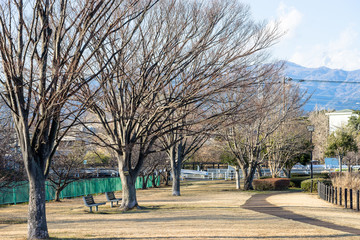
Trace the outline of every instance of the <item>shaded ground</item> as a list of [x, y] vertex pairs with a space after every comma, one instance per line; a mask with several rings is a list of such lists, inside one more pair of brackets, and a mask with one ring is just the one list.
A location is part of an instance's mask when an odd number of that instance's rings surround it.
[[[109, 204], [99, 207], [99, 212], [89, 214], [89, 209], [84, 206], [81, 198], [67, 199], [60, 203], [53, 202], [47, 203], [47, 219], [50, 236], [54, 239], [100, 239], [104, 240], [117, 239], [174, 239], [178, 240], [187, 239], [360, 239], [356, 234], [302, 222], [242, 207], [250, 203], [249, 199], [257, 193], [253, 192], [236, 191], [234, 182], [224, 181], [202, 181], [200, 182], [182, 182], [182, 196], [178, 197], [171, 196], [171, 187], [138, 191], [138, 202], [145, 208], [124, 213], [117, 208], [110, 208]], [[303, 193], [284, 193], [270, 196], [266, 199], [269, 203], [274, 204], [281, 209], [323, 221], [353, 228], [360, 228], [360, 214], [335, 207], [319, 199], [315, 196]], [[0, 207], [0, 239], [25, 239], [27, 231], [26, 219], [28, 206], [23, 204], [12, 206]], [[106, 201], [105, 195], [93, 196], [96, 202]]]
[[272, 215], [280, 218], [287, 219], [316, 226], [328, 228], [334, 230], [342, 231], [343, 232], [352, 234], [360, 237], [360, 228], [356, 228], [345, 226], [338, 225], [333, 223], [324, 221], [317, 219], [294, 213], [294, 212], [290, 211], [269, 203], [266, 199], [272, 195], [280, 194], [278, 193], [274, 193], [272, 194], [258, 194], [254, 195], [246, 201], [246, 203], [242, 206], [243, 208], [261, 213]]

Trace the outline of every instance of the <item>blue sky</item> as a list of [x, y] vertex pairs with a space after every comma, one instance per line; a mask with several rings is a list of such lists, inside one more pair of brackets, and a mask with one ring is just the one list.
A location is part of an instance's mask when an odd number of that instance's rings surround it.
[[277, 20], [281, 21], [281, 29], [287, 32], [280, 41], [280, 42], [271, 49], [272, 54], [274, 58], [291, 61], [306, 67], [317, 67], [324, 66], [335, 69], [354, 70], [360, 69], [360, 1], [356, 0], [238, 0], [250, 6], [250, 10], [254, 19], [259, 21], [264, 20], [271, 22]]

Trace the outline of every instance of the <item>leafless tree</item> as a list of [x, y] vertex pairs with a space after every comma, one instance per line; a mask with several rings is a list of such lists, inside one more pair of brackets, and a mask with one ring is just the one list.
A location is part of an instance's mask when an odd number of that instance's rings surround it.
[[60, 202], [60, 195], [61, 191], [65, 189], [69, 184], [80, 179], [84, 177], [83, 172], [79, 171], [83, 166], [84, 159], [86, 152], [86, 147], [77, 144], [68, 149], [58, 149], [57, 154], [53, 157], [53, 161], [50, 172], [48, 178], [51, 183], [51, 187], [55, 190], [55, 201]]
[[[271, 46], [279, 36], [276, 29], [253, 23], [249, 18], [248, 8], [236, 1], [169, 1], [160, 2], [147, 13], [137, 29], [130, 25], [122, 31], [120, 35], [122, 39], [130, 39], [123, 48], [124, 43], [115, 38], [111, 40], [111, 48], [103, 48], [97, 59], [101, 62], [116, 54], [116, 62], [104, 70], [99, 78], [98, 85], [103, 87], [99, 93], [98, 98], [89, 105], [92, 112], [97, 115], [104, 130], [104, 135], [97, 134], [99, 141], [111, 148], [118, 154], [119, 171], [122, 182], [123, 196], [122, 209], [130, 209], [138, 206], [135, 188], [135, 180], [147, 155], [153, 151], [152, 145], [164, 134], [175, 130], [181, 127], [181, 121], [192, 112], [191, 107], [189, 111], [179, 112], [178, 109], [188, 106], [195, 106], [204, 99], [224, 91], [248, 74], [247, 69], [253, 67], [253, 63], [261, 60], [261, 55], [256, 54], [261, 50]], [[130, 161], [134, 156], [133, 150], [136, 145], [139, 150], [136, 163]], [[225, 82], [223, 75], [229, 76]], [[93, 91], [89, 86], [89, 95]]]
[[288, 177], [290, 177], [291, 168], [299, 161], [301, 156], [309, 153], [311, 150], [310, 142], [309, 141], [310, 137], [306, 127], [307, 127], [308, 122], [303, 119], [299, 118], [296, 115], [291, 118], [284, 121], [278, 129], [274, 133], [270, 135], [266, 142], [267, 162], [267, 166], [269, 167], [272, 177], [279, 177], [282, 169], [286, 172]]
[[[0, 2], [0, 43], [1, 69], [0, 73], [1, 97], [10, 108], [30, 186], [29, 196], [28, 239], [43, 239], [49, 237], [48, 233], [45, 210], [45, 181], [50, 169], [52, 158], [61, 139], [75, 120], [81, 115], [83, 109], [81, 104], [73, 98], [82, 86], [98, 75], [104, 67], [93, 61], [96, 52], [107, 44], [109, 36], [116, 35], [119, 29], [124, 27], [141, 14], [148, 6], [148, 1], [129, 0], [125, 1], [95, 0], [73, 1], [63, 0], [57, 1], [53, 0], [35, 1], [9, 0]], [[97, 71], [89, 72], [87, 67], [97, 65]], [[93, 41], [96, 36], [96, 42]]]
[[[241, 112], [234, 115], [230, 127], [225, 128], [225, 131], [221, 132], [223, 138], [227, 144], [229, 150], [235, 157], [240, 168], [244, 176], [244, 190], [252, 189], [252, 182], [256, 171], [259, 165], [263, 163], [267, 153], [264, 151], [266, 147], [266, 142], [269, 136], [274, 133], [285, 120], [292, 116], [294, 111], [298, 110], [301, 106], [302, 95], [297, 87], [285, 86], [281, 87], [281, 67], [276, 65], [268, 66], [272, 70], [267, 71], [267, 77], [261, 80], [256, 92], [245, 105], [248, 105], [245, 112]], [[239, 94], [238, 98], [242, 99], [245, 97]]]
[[[181, 169], [184, 161], [191, 157], [195, 153], [199, 150], [208, 139], [210, 135], [208, 131], [208, 126], [204, 126], [201, 130], [201, 128], [190, 130], [190, 127], [195, 127], [192, 125], [188, 126], [187, 127], [185, 123], [182, 129], [174, 129], [173, 131], [169, 131], [160, 138], [163, 146], [166, 151], [171, 167], [172, 183], [172, 196], [180, 196], [180, 181]], [[205, 122], [202, 123], [205, 124]]]
[[139, 175], [142, 179], [143, 180], [142, 185], [142, 189], [146, 189], [148, 184], [148, 181], [151, 179], [153, 187], [158, 187], [155, 183], [157, 177], [160, 176], [160, 171], [165, 168], [164, 167], [166, 160], [166, 156], [164, 152], [162, 151], [158, 151], [148, 155], [146, 160], [142, 166]]
[[315, 110], [309, 113], [309, 121], [310, 121], [309, 125], [313, 125], [314, 126], [314, 130], [312, 138], [313, 146], [314, 144], [313, 155], [313, 159], [321, 161], [325, 160], [324, 159], [325, 147], [327, 143], [327, 139], [329, 134], [329, 117], [325, 114], [331, 111], [323, 110], [319, 110], [315, 109]]

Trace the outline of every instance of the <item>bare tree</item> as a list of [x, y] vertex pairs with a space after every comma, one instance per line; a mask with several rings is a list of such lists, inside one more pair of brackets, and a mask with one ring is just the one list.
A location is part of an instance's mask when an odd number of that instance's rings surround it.
[[267, 140], [266, 146], [267, 158], [267, 166], [269, 167], [272, 177], [279, 177], [282, 169], [286, 172], [288, 177], [290, 177], [291, 169], [296, 163], [300, 161], [300, 157], [310, 152], [311, 146], [309, 140], [309, 133], [306, 127], [308, 122], [303, 119], [299, 118], [294, 118], [295, 116], [290, 119], [288, 119], [272, 134], [271, 134]]
[[142, 166], [139, 175], [142, 179], [143, 180], [142, 185], [142, 189], [146, 189], [148, 185], [148, 181], [151, 179], [153, 187], [158, 187], [155, 183], [156, 177], [161, 175], [160, 174], [160, 170], [164, 168], [166, 157], [165, 153], [162, 151], [157, 151], [147, 156], [147, 159]]
[[324, 146], [326, 146], [329, 133], [329, 117], [325, 114], [329, 112], [330, 111], [323, 110], [319, 110], [315, 109], [315, 110], [309, 113], [309, 118], [310, 124], [314, 126], [314, 130], [312, 138], [313, 146], [314, 144], [313, 155], [313, 159], [321, 161], [323, 161], [325, 153], [325, 149]]
[[[92, 80], [105, 67], [97, 65], [97, 71], [91, 73], [87, 70], [89, 66], [95, 66], [93, 60], [96, 52], [105, 45], [109, 36], [114, 34], [129, 23], [141, 13], [141, 9], [137, 11], [138, 0], [116, 1], [105, 0], [101, 1], [91, 0], [82, 1], [54, 0], [34, 1], [12, 0], [0, 2], [0, 39], [1, 73], [0, 78], [2, 98], [10, 108], [30, 186], [29, 196], [28, 239], [43, 239], [49, 237], [47, 226], [45, 210], [45, 181], [50, 169], [52, 158], [61, 139], [75, 120], [81, 115], [83, 109], [81, 104], [72, 98], [84, 84]], [[96, 43], [92, 40], [96, 37]]]
[[[201, 128], [190, 130], [189, 128], [195, 125], [186, 126], [185, 123], [182, 129], [176, 129], [169, 131], [160, 138], [164, 149], [165, 149], [171, 166], [172, 184], [172, 196], [180, 196], [180, 181], [181, 169], [184, 161], [191, 157], [195, 153], [200, 149], [210, 136], [208, 130], [209, 125], [204, 125], [207, 123], [203, 122], [204, 126]], [[189, 129], [184, 129], [186, 127]], [[206, 122], [209, 124], [209, 121]]]
[[[301, 100], [303, 96], [297, 87], [293, 87], [287, 86], [279, 87], [281, 76], [281, 66], [273, 65], [267, 73], [267, 77], [260, 82], [259, 86], [256, 90], [256, 94], [253, 94], [250, 100], [245, 104], [249, 106], [244, 112], [234, 115], [230, 127], [226, 128], [221, 134], [228, 146], [229, 151], [234, 155], [241, 169], [244, 176], [244, 190], [252, 189], [252, 182], [256, 171], [260, 164], [262, 164], [267, 154], [265, 151], [267, 139], [271, 136], [287, 118], [292, 116], [294, 111], [298, 110], [301, 106]], [[240, 94], [237, 98], [243, 99], [245, 97]]]
[[51, 187], [55, 190], [55, 201], [60, 202], [60, 195], [61, 191], [65, 189], [69, 184], [80, 179], [84, 177], [82, 173], [78, 170], [83, 167], [83, 163], [86, 151], [85, 147], [80, 145], [78, 146], [74, 145], [69, 149], [66, 150], [61, 148], [62, 152], [58, 150], [57, 154], [53, 157], [53, 161], [50, 172], [48, 178], [51, 183]]
[[[181, 127], [181, 120], [193, 111], [174, 112], [178, 109], [190, 105], [196, 107], [197, 103], [202, 99], [228, 89], [241, 78], [246, 74], [244, 66], [249, 67], [255, 60], [259, 60], [257, 52], [272, 45], [278, 37], [276, 29], [253, 23], [248, 18], [248, 8], [234, 1], [162, 1], [149, 11], [140, 24], [123, 29], [121, 33], [122, 38], [130, 39], [124, 48], [124, 42], [111, 39], [111, 48], [104, 49], [97, 59], [101, 62], [116, 54], [116, 62], [104, 70], [99, 78], [99, 85], [103, 87], [97, 99], [89, 105], [89, 109], [97, 115], [104, 130], [104, 135], [97, 134], [99, 141], [111, 148], [118, 154], [119, 171], [122, 182], [123, 196], [122, 209], [130, 209], [138, 206], [135, 187], [135, 180], [147, 155], [153, 152], [152, 147], [159, 137]], [[138, 154], [134, 156], [133, 150], [136, 145], [139, 150]], [[231, 76], [224, 81], [223, 75]], [[136, 163], [130, 160], [136, 157]]]

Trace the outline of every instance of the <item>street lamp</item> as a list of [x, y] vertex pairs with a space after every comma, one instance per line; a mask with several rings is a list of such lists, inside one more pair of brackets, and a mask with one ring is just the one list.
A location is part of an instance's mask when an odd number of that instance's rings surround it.
[[[307, 129], [310, 133], [310, 143], [312, 147], [312, 133], [313, 133], [315, 129], [313, 125], [309, 125], [308, 127], [307, 125]], [[310, 177], [312, 180], [313, 176], [313, 169], [312, 154], [312, 150], [311, 148], [310, 157]]]

